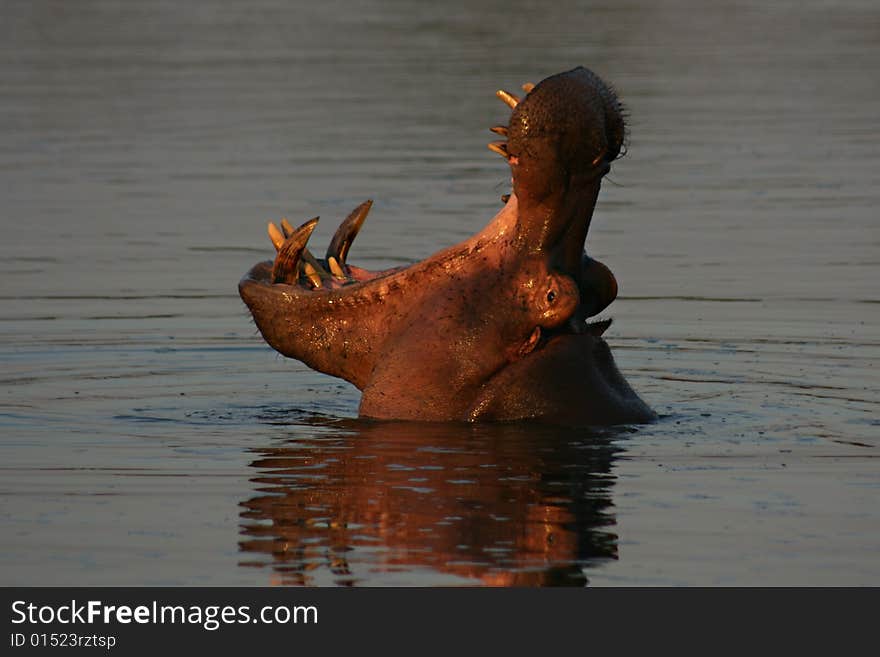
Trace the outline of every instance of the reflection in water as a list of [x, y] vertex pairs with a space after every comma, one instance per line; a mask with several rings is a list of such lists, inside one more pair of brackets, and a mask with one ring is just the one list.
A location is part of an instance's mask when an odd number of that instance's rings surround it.
[[492, 585], [586, 585], [582, 569], [598, 561], [618, 558], [611, 498], [611, 463], [618, 448], [611, 444], [612, 433], [591, 434], [531, 425], [476, 426], [448, 424], [377, 423], [348, 420], [344, 426], [318, 426], [306, 436], [300, 430], [277, 445], [254, 450], [260, 455], [253, 463], [258, 494], [243, 503], [241, 550], [252, 554], [241, 565], [272, 568], [275, 583], [305, 585], [395, 582], [394, 573], [402, 573], [401, 582], [419, 583], [418, 572], [430, 571], [433, 584], [439, 575], [448, 575], [451, 583], [482, 583]]

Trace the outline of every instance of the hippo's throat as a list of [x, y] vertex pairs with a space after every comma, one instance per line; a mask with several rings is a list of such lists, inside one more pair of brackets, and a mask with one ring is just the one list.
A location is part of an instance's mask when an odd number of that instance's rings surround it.
[[523, 249], [533, 254], [546, 256], [553, 267], [577, 279], [586, 240], [601, 185], [601, 177], [592, 172], [588, 174], [568, 174], [552, 193], [537, 200], [521, 188], [517, 194], [519, 209], [517, 225], [517, 238]]

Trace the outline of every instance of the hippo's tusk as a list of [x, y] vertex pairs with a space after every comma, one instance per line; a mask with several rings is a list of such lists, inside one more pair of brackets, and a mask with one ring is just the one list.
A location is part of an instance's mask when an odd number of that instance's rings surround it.
[[[321, 287], [321, 279], [330, 279], [331, 275], [306, 247], [302, 249], [299, 266], [303, 274], [313, 283], [314, 287]], [[281, 219], [281, 225], [285, 238], [292, 236], [295, 230], [285, 217]], [[315, 220], [319, 219], [316, 216]]]
[[490, 128], [490, 131], [494, 133], [502, 136], [507, 137], [508, 133], [508, 126], [494, 126]]
[[536, 84], [529, 82], [528, 82], [521, 85], [522, 90], [527, 94], [531, 92], [534, 88]]
[[272, 269], [272, 277], [273, 283], [281, 283], [294, 284], [298, 277], [300, 258], [306, 244], [318, 222], [317, 217], [306, 222], [288, 236], [279, 248]]
[[326, 254], [328, 264], [331, 257], [335, 260], [340, 267], [345, 264], [350, 247], [362, 226], [372, 206], [372, 200], [367, 200], [356, 207], [340, 225], [332, 238]]

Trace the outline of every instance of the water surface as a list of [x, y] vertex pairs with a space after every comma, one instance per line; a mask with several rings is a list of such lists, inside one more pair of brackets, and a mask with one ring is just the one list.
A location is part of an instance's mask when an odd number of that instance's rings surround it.
[[[3, 584], [614, 584], [880, 584], [880, 398], [878, 394], [880, 242], [877, 216], [880, 161], [880, 10], [871, 2], [730, 3], [556, 2], [357, 3], [217, 2], [9, 1], [0, 4], [0, 364], [0, 511]], [[510, 175], [485, 145], [507, 112], [492, 93], [581, 64], [591, 67], [616, 86], [630, 114], [629, 155], [616, 163], [600, 197], [587, 248], [612, 268], [622, 286], [607, 339], [630, 382], [662, 416], [656, 425], [589, 432], [515, 426], [378, 424], [357, 421], [357, 390], [276, 355], [259, 339], [235, 290], [240, 275], [273, 251], [264, 232], [266, 219], [323, 217], [312, 239], [321, 248], [348, 211], [368, 197], [376, 203], [350, 259], [369, 268], [409, 263], [474, 233], [497, 212]]]

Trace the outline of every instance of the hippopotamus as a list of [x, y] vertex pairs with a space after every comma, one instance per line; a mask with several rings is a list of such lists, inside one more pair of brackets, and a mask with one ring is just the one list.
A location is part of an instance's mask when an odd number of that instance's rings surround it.
[[306, 245], [318, 218], [294, 228], [284, 219], [279, 227], [270, 222], [269, 235], [277, 251], [275, 260], [258, 263], [240, 280], [239, 291], [265, 341], [274, 349], [321, 372], [345, 379], [362, 391], [359, 414], [366, 418], [435, 421], [505, 421], [532, 420], [574, 426], [650, 422], [656, 416], [623, 378], [602, 335], [611, 320], [594, 320], [617, 296], [617, 281], [607, 266], [586, 254], [584, 246], [602, 180], [622, 151], [626, 132], [622, 107], [614, 91], [590, 70], [580, 67], [523, 86], [524, 98], [502, 90], [496, 93], [512, 110], [508, 125], [490, 128], [504, 139], [490, 143], [489, 148], [504, 157], [512, 172], [512, 189], [499, 213], [477, 234], [410, 266], [371, 272], [348, 263], [348, 252], [373, 203], [362, 203], [341, 223], [322, 259], [311, 254]]

